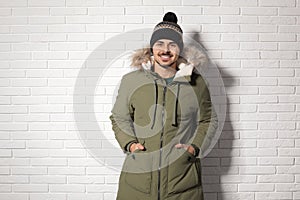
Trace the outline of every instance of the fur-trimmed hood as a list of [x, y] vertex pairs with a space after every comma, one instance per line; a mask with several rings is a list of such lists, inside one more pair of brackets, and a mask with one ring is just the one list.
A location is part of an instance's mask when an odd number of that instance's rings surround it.
[[[207, 55], [204, 50], [200, 47], [196, 47], [195, 45], [186, 45], [183, 50], [181, 55], [177, 61], [178, 70], [177, 74], [181, 74], [181, 76], [186, 75], [190, 75], [193, 71], [198, 74], [201, 70], [203, 68], [207, 66], [209, 60]], [[153, 56], [151, 55], [151, 51], [150, 47], [147, 47], [142, 49], [136, 50], [133, 54], [131, 58], [131, 66], [138, 69], [143, 69], [150, 70], [152, 65], [153, 65]]]

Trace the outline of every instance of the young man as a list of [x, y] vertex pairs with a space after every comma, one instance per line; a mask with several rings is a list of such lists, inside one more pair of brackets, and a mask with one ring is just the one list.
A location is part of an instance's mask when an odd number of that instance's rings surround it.
[[[112, 111], [111, 119], [115, 136], [120, 146], [127, 154], [120, 177], [117, 200], [196, 200], [203, 199], [200, 160], [199, 155], [201, 146], [208, 131], [215, 131], [217, 124], [216, 116], [211, 101], [209, 91], [203, 78], [197, 72], [193, 63], [187, 62], [189, 55], [183, 56], [186, 52], [183, 43], [182, 30], [178, 24], [176, 14], [168, 12], [164, 17], [163, 21], [155, 26], [150, 42], [150, 48], [138, 51], [133, 57], [133, 65], [139, 69], [123, 76], [116, 101]], [[206, 56], [199, 56], [198, 64], [206, 61]], [[194, 51], [191, 56], [195, 57]]]

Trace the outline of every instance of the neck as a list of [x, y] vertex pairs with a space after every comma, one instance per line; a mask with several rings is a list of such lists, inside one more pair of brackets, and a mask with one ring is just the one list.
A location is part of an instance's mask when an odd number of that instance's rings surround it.
[[163, 66], [156, 62], [154, 64], [154, 71], [159, 74], [162, 78], [169, 78], [174, 76], [177, 70], [176, 69], [176, 63], [174, 63], [170, 66]]

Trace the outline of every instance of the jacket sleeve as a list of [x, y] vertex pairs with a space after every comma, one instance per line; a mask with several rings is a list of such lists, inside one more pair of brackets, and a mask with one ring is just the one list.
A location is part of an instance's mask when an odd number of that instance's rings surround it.
[[206, 136], [207, 135], [211, 136], [215, 134], [216, 131], [218, 126], [218, 122], [217, 115], [213, 106], [211, 99], [210, 93], [206, 84], [202, 77], [200, 77], [199, 86], [200, 91], [199, 92], [198, 97], [199, 107], [198, 122], [195, 136], [192, 143], [201, 149], [201, 147]]
[[125, 152], [128, 150], [127, 147], [128, 144], [137, 141], [137, 140], [134, 133], [133, 118], [134, 111], [129, 102], [130, 96], [129, 85], [125, 82], [127, 82], [125, 77], [123, 77], [119, 88], [117, 97], [114, 105], [112, 111], [112, 115], [111, 113], [110, 119], [112, 123], [112, 128], [114, 132], [116, 140], [117, 140], [122, 150]]

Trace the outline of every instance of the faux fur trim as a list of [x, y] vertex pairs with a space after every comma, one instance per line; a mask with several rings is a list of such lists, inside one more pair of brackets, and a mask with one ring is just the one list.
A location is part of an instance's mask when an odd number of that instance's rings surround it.
[[[179, 67], [180, 71], [182, 70], [186, 72], [190, 72], [192, 70], [185, 69], [184, 70], [185, 66], [190, 66], [187, 68], [198, 69], [195, 71], [201, 71], [201, 68], [205, 67], [207, 65], [208, 61], [208, 57], [204, 50], [199, 48], [194, 45], [187, 45], [183, 50], [182, 56], [180, 56], [177, 62], [177, 66]], [[131, 66], [138, 69], [145, 69], [149, 70], [151, 67], [153, 63], [153, 58], [151, 55], [150, 47], [145, 47], [145, 48], [137, 50], [134, 52], [131, 58]]]

